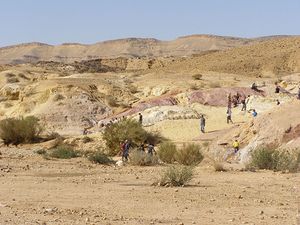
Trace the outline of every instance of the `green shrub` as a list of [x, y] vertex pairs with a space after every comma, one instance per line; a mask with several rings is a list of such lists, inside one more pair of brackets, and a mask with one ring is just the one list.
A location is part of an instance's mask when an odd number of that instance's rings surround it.
[[251, 155], [251, 165], [258, 168], [259, 169], [267, 169], [272, 170], [276, 169], [276, 168], [278, 161], [279, 152], [274, 149], [273, 149], [266, 147], [262, 147], [253, 151]]
[[103, 138], [106, 144], [107, 150], [109, 155], [115, 155], [119, 153], [120, 149], [120, 143], [127, 139], [131, 141], [131, 147], [137, 147], [140, 143], [144, 143], [146, 141], [152, 141], [151, 143], [155, 144], [159, 142], [162, 138], [159, 134], [155, 134], [147, 132], [138, 121], [131, 119], [125, 119], [115, 123], [114, 123], [106, 127], [103, 134]]
[[131, 165], [140, 166], [150, 166], [157, 165], [158, 163], [158, 157], [155, 155], [151, 155], [143, 151], [137, 150], [132, 150], [129, 155], [130, 163]]
[[115, 162], [112, 159], [102, 152], [99, 151], [89, 154], [88, 159], [89, 160], [94, 163], [99, 164], [109, 164]]
[[74, 158], [79, 156], [79, 154], [74, 150], [72, 146], [66, 145], [60, 145], [53, 149], [52, 149], [51, 153], [48, 155], [53, 158], [66, 159]]
[[29, 116], [27, 117], [18, 119], [14, 118], [10, 118], [0, 121], [0, 136], [3, 140], [6, 145], [12, 144], [17, 145], [21, 143], [33, 143], [37, 141], [40, 137], [39, 136], [42, 130], [41, 126], [40, 126], [37, 118], [33, 116]]
[[299, 168], [299, 166], [300, 158], [298, 154], [298, 157], [286, 151], [281, 151], [277, 149], [266, 147], [261, 147], [252, 152], [250, 166], [260, 169], [265, 169], [277, 171], [282, 171], [297, 172]]
[[171, 142], [165, 142], [161, 144], [157, 153], [158, 153], [159, 158], [164, 162], [167, 163], [173, 163], [175, 160], [175, 156], [177, 149], [175, 144]]
[[187, 166], [182, 166], [176, 165], [178, 166], [172, 166], [168, 167], [162, 174], [159, 183], [160, 186], [182, 186], [186, 184], [192, 179], [193, 175], [193, 167]]
[[189, 145], [184, 145], [183, 148], [177, 151], [175, 157], [176, 161], [180, 164], [192, 166], [190, 165], [196, 165], [200, 163], [203, 159], [204, 157], [202, 153], [200, 151], [200, 146], [196, 144], [187, 144]]

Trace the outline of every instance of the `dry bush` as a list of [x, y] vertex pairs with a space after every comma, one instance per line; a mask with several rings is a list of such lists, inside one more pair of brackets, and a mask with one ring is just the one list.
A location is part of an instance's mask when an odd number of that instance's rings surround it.
[[296, 172], [299, 170], [300, 156], [296, 156], [292, 154], [287, 151], [281, 151], [277, 149], [266, 147], [263, 146], [256, 149], [252, 152], [251, 157], [251, 161], [249, 167], [252, 167], [260, 169], [265, 169], [277, 171], [281, 171]]
[[103, 134], [103, 138], [106, 144], [107, 150], [109, 155], [115, 155], [119, 153], [120, 149], [120, 142], [124, 142], [126, 139], [131, 141], [131, 147], [136, 147], [140, 145], [140, 143], [144, 143], [146, 141], [150, 142], [155, 145], [155, 144], [160, 142], [162, 139], [161, 135], [154, 133], [147, 132], [138, 121], [131, 119], [124, 119], [116, 123], [114, 123], [106, 127]]
[[105, 99], [107, 103], [110, 107], [118, 107], [119, 106], [116, 100], [113, 96], [109, 95], [105, 97]]
[[113, 160], [108, 156], [102, 152], [100, 151], [99, 151], [89, 154], [88, 159], [90, 161], [97, 164], [109, 164], [114, 163], [114, 160]]
[[152, 155], [147, 153], [143, 151], [137, 150], [136, 149], [131, 151], [129, 156], [130, 162], [131, 165], [140, 166], [150, 166], [157, 165], [158, 163], [158, 157], [156, 155]]
[[196, 144], [187, 144], [182, 147], [182, 149], [178, 150], [176, 153], [175, 158], [178, 163], [181, 164], [190, 166], [199, 164], [203, 159], [204, 157], [200, 150], [202, 148], [198, 145]]
[[64, 145], [60, 145], [53, 149], [52, 149], [50, 154], [48, 155], [53, 158], [66, 159], [74, 158], [79, 156], [78, 152], [76, 152], [72, 146], [63, 144]]
[[2, 140], [3, 138], [4, 144], [10, 145], [9, 144], [17, 145], [23, 143], [33, 143], [40, 139], [40, 134], [42, 130], [42, 128], [39, 123], [37, 118], [33, 116], [29, 116], [27, 117], [18, 119], [14, 118], [5, 119], [1, 121], [0, 122], [0, 136]]
[[203, 76], [202, 74], [195, 74], [192, 76], [194, 80], [201, 80]]
[[131, 94], [135, 94], [138, 93], [138, 89], [137, 86], [135, 86], [131, 84], [132, 85], [128, 85], [128, 88]]
[[158, 183], [161, 186], [183, 186], [187, 184], [193, 177], [193, 167], [187, 166], [182, 166], [178, 165], [176, 166], [171, 166], [166, 169], [161, 175], [161, 177]]
[[165, 142], [161, 144], [159, 148], [158, 155], [160, 159], [161, 160], [166, 163], [173, 163], [175, 160], [175, 156], [177, 149], [175, 144], [171, 142]]
[[9, 77], [6, 79], [7, 83], [16, 83], [20, 82], [18, 78], [16, 77]]

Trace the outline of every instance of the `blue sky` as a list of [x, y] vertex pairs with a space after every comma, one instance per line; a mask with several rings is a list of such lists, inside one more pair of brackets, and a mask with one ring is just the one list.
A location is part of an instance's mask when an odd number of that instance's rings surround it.
[[36, 41], [52, 44], [59, 44], [67, 42], [76, 42], [89, 44], [105, 40], [132, 37], [151, 37], [164, 40], [170, 40], [180, 36], [192, 34], [210, 34], [245, 37], [252, 37], [283, 34], [300, 34], [300, 0], [0, 0], [0, 46]]

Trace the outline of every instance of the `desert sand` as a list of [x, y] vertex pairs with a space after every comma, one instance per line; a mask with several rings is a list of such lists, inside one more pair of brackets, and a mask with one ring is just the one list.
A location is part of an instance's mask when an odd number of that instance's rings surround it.
[[[6, 147], [2, 145], [0, 149], [0, 224], [204, 224], [298, 225], [296, 219], [299, 208], [300, 182], [299, 173], [288, 173], [258, 170], [254, 172], [245, 171], [245, 165], [252, 151], [259, 145], [277, 143], [281, 148], [296, 151], [300, 146], [300, 102], [296, 97], [300, 81], [300, 38], [285, 36], [251, 39], [244, 39], [203, 35], [196, 35], [165, 42], [154, 39], [128, 39], [102, 42], [94, 45], [66, 44], [57, 46], [35, 43], [0, 48], [0, 119], [32, 115], [37, 116], [45, 129], [44, 135], [55, 132], [65, 137], [65, 143], [72, 144], [77, 151], [96, 151], [99, 147], [105, 148], [100, 124], [122, 116], [136, 119], [139, 112], [144, 116], [143, 125], [146, 130], [158, 132], [179, 146], [186, 143], [200, 144], [205, 158], [195, 169], [194, 179], [184, 187], [159, 187], [154, 185], [160, 174], [169, 165], [163, 164], [148, 167], [105, 165], [92, 164], [84, 157], [66, 160], [46, 159], [36, 153], [37, 149], [50, 149], [54, 141]], [[254, 119], [250, 113], [241, 111], [241, 105], [233, 109], [233, 124], [226, 124], [227, 95], [238, 93], [250, 96], [247, 109], [257, 109], [258, 117]], [[236, 137], [241, 143], [241, 150], [238, 159], [222, 162], [228, 172], [216, 172], [213, 167], [213, 161], [222, 159]], [[199, 129], [199, 117], [202, 113], [207, 120], [206, 133], [202, 134]], [[87, 127], [92, 142], [84, 143], [82, 132]], [[275, 82], [281, 82], [282, 90], [280, 94], [274, 94]], [[250, 87], [254, 81], [262, 92], [254, 92]], [[278, 106], [276, 100], [282, 102]]]

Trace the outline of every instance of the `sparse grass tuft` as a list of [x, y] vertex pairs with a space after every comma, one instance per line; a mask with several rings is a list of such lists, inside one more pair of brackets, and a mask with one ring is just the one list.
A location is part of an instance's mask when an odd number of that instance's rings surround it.
[[160, 186], [183, 186], [187, 184], [192, 179], [193, 175], [193, 167], [187, 166], [182, 166], [176, 165], [178, 166], [171, 166], [166, 169], [161, 175], [161, 177], [158, 183], [159, 183]]
[[175, 160], [175, 156], [177, 149], [175, 144], [171, 142], [165, 142], [161, 144], [159, 148], [158, 155], [161, 160], [166, 163], [173, 163]]
[[91, 163], [102, 164], [109, 164], [114, 163], [114, 160], [113, 160], [105, 154], [103, 152], [99, 151], [92, 153], [88, 156], [89, 161], [93, 162]]
[[175, 157], [176, 160], [179, 164], [186, 165], [190, 166], [199, 164], [203, 159], [204, 157], [203, 155], [200, 151], [201, 147], [199, 145], [195, 144], [186, 144], [188, 145], [184, 145], [183, 148], [177, 151]]
[[53, 158], [65, 159], [69, 159], [74, 158], [79, 156], [79, 154], [74, 150], [72, 146], [67, 145], [63, 144], [64, 145], [60, 145], [53, 149], [49, 156]]

